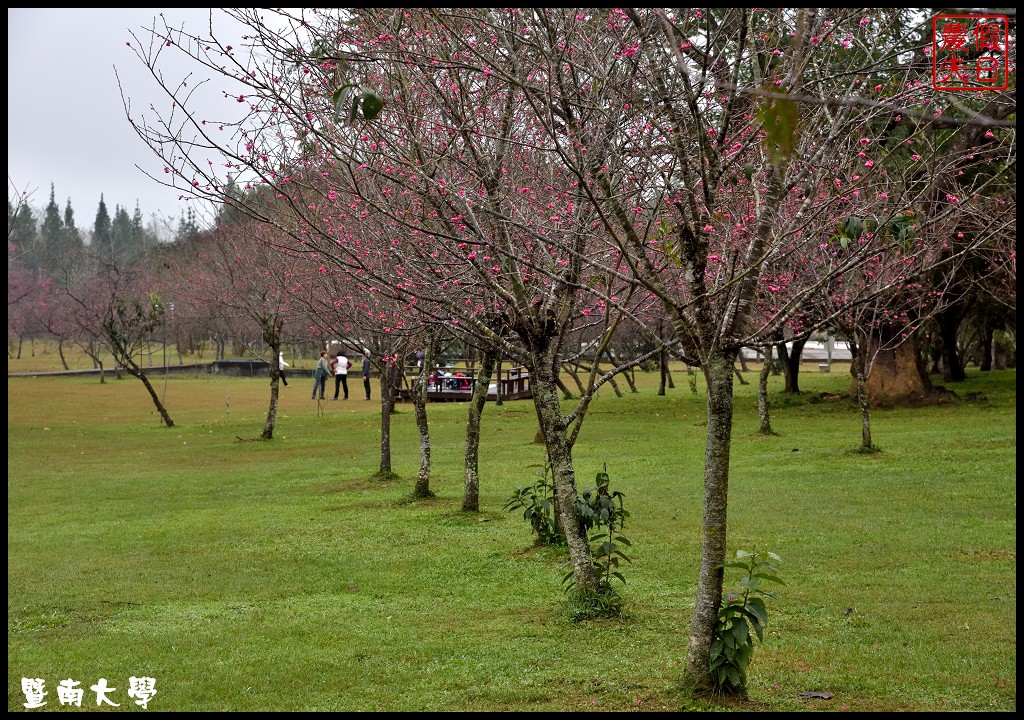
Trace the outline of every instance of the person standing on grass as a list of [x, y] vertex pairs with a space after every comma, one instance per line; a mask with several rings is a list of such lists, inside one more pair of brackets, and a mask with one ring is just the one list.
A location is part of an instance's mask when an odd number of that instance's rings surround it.
[[339, 400], [339, 389], [344, 388], [344, 400], [348, 400], [347, 373], [351, 363], [343, 353], [339, 352], [334, 364], [335, 390], [333, 400]]
[[284, 386], [288, 385], [285, 372], [285, 368], [289, 367], [289, 364], [284, 360], [283, 356], [283, 352], [279, 352], [279, 376]]
[[319, 390], [319, 400], [324, 400], [325, 396], [326, 380], [331, 373], [326, 350], [320, 354], [317, 366], [314, 372], [314, 386], [312, 395], [312, 399], [316, 399]]
[[370, 376], [371, 370], [370, 353], [368, 349], [364, 351], [362, 358], [362, 366], [361, 370], [365, 393], [365, 400], [371, 400], [371, 395]]

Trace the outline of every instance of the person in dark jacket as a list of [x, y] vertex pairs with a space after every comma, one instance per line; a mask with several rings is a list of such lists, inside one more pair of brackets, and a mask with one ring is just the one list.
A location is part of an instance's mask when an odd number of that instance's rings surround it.
[[325, 400], [326, 381], [331, 374], [327, 351], [321, 353], [317, 366], [314, 372], [314, 383], [312, 399], [316, 399], [319, 390], [319, 400]]
[[362, 366], [361, 370], [365, 393], [365, 400], [371, 400], [371, 387], [370, 383], [371, 363], [369, 350], [364, 350], [361, 362]]

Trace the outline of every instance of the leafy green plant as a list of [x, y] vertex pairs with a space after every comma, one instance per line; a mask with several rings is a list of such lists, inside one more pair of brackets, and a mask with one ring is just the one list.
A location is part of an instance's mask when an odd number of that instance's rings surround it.
[[588, 533], [596, 527], [599, 531], [589, 536], [594, 569], [598, 579], [597, 591], [584, 592], [574, 588], [573, 575], [571, 571], [562, 578], [567, 585], [567, 591], [572, 593], [570, 614], [576, 619], [588, 617], [621, 617], [623, 601], [612, 580], [626, 581], [619, 568], [622, 561], [631, 562], [630, 558], [623, 552], [622, 547], [631, 547], [630, 541], [620, 533], [630, 513], [623, 506], [623, 492], [609, 490], [610, 480], [606, 466], [596, 476], [595, 485], [585, 490], [577, 500], [577, 514], [582, 529]]
[[779, 556], [771, 552], [759, 552], [755, 549], [753, 553], [742, 550], [737, 551], [735, 561], [723, 563], [722, 567], [742, 569], [746, 575], [739, 580], [743, 590], [725, 595], [719, 611], [715, 636], [710, 649], [711, 671], [716, 690], [724, 694], [739, 694], [746, 696], [747, 668], [753, 653], [754, 642], [751, 630], [763, 644], [763, 629], [768, 620], [764, 597], [779, 599], [775, 594], [760, 587], [762, 581], [783, 584], [777, 565], [782, 562]]
[[537, 536], [536, 543], [540, 545], [557, 545], [564, 544], [564, 537], [558, 530], [554, 514], [554, 486], [550, 465], [547, 461], [542, 465], [532, 465], [528, 468], [542, 468], [542, 470], [534, 473], [538, 479], [530, 486], [518, 486], [507, 501], [503, 509], [509, 512], [522, 509], [524, 519], [530, 523], [532, 533]]

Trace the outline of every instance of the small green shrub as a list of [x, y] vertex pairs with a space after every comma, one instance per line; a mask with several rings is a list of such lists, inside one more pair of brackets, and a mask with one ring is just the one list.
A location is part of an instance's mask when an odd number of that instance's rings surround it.
[[597, 591], [586, 591], [575, 588], [572, 571], [562, 578], [570, 597], [568, 605], [570, 617], [575, 620], [603, 617], [621, 617], [623, 609], [623, 600], [613, 583], [613, 579], [625, 584], [625, 579], [619, 569], [622, 561], [631, 562], [630, 558], [623, 552], [622, 547], [631, 547], [630, 541], [620, 533], [630, 513], [624, 509], [622, 492], [609, 490], [610, 479], [606, 467], [596, 475], [595, 485], [585, 490], [577, 500], [577, 514], [582, 530], [587, 534], [597, 527], [598, 531], [589, 536], [594, 569], [598, 579]]
[[507, 501], [503, 509], [509, 512], [522, 509], [524, 519], [530, 523], [532, 534], [536, 535], [536, 545], [560, 545], [565, 543], [564, 537], [558, 530], [554, 514], [554, 492], [553, 479], [549, 463], [545, 461], [544, 465], [532, 465], [527, 467], [542, 468], [542, 471], [533, 473], [539, 478], [530, 486], [518, 486]]
[[723, 568], [736, 568], [744, 571], [745, 576], [740, 579], [742, 590], [736, 593], [726, 593], [719, 611], [715, 636], [710, 649], [711, 672], [716, 691], [725, 694], [747, 695], [747, 668], [753, 653], [754, 642], [751, 629], [763, 643], [763, 629], [767, 622], [767, 611], [763, 597], [778, 599], [776, 595], [760, 587], [761, 582], [772, 582], [784, 585], [776, 564], [782, 562], [778, 555], [770, 552], [759, 552], [755, 550], [752, 554], [743, 550], [736, 551], [736, 561], [724, 563]]

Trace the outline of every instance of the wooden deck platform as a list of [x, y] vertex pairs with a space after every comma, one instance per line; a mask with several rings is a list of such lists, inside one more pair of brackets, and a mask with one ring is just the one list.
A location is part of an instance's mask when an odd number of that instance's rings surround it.
[[[446, 368], [428, 385], [427, 396], [429, 402], [464, 402], [472, 399], [476, 381], [474, 368]], [[499, 390], [503, 401], [511, 400], [532, 399], [532, 393], [528, 372], [523, 368], [515, 367], [501, 372], [499, 377], [492, 377], [488, 393], [487, 399], [493, 401], [497, 399]], [[410, 399], [412, 380], [416, 377], [417, 368], [406, 368], [398, 398], [405, 402]]]

